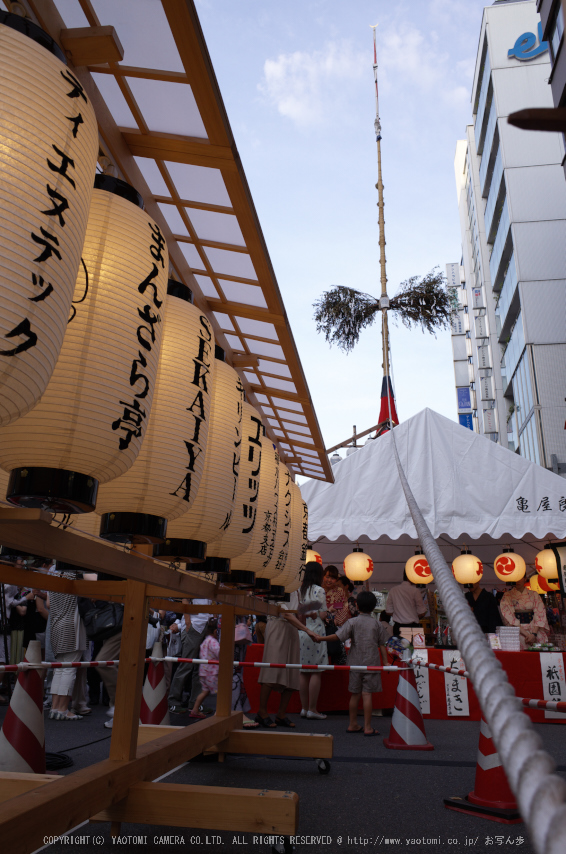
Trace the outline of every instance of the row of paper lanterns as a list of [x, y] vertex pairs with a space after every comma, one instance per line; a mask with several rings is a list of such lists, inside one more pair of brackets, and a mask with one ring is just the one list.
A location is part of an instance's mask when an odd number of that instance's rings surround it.
[[168, 248], [159, 227], [143, 210], [143, 201], [135, 189], [113, 176], [95, 175], [98, 153], [97, 121], [90, 100], [54, 42], [34, 24], [15, 15], [0, 13], [0, 111], [9, 118], [0, 128], [0, 219], [3, 236], [0, 285], [4, 310], [0, 318], [0, 467], [9, 474], [6, 497], [14, 504], [82, 515], [75, 525], [118, 541], [156, 543], [158, 557], [197, 565], [207, 557], [207, 569], [230, 569], [244, 586], [255, 575], [259, 587], [295, 589], [306, 546], [306, 505], [271, 442], [266, 438], [261, 415], [246, 400], [238, 373], [224, 362], [208, 318], [193, 303], [188, 287], [168, 279]]
[[[537, 553], [535, 560], [536, 575], [530, 579], [530, 588], [539, 594], [559, 590], [557, 561], [551, 548], [545, 548]], [[452, 571], [459, 584], [472, 585], [483, 578], [483, 563], [468, 550], [464, 549], [460, 555], [452, 561]], [[494, 560], [494, 570], [498, 579], [507, 582], [515, 582], [524, 577], [526, 572], [525, 560], [511, 549], [506, 549]], [[367, 581], [372, 574], [374, 567], [372, 559], [358, 547], [344, 559], [343, 566], [346, 576], [354, 582]], [[408, 580], [419, 585], [425, 585], [433, 581], [432, 571], [424, 554], [420, 551], [406, 561], [405, 570]], [[306, 561], [316, 561], [322, 564], [322, 556], [310, 548], [306, 554]]]

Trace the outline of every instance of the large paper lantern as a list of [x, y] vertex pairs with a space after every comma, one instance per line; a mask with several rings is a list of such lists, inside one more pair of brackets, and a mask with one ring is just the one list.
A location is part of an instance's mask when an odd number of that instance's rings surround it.
[[349, 579], [354, 582], [364, 582], [369, 580], [373, 572], [374, 566], [373, 561], [369, 556], [365, 554], [361, 548], [354, 548], [352, 553], [347, 556], [343, 563], [344, 572]]
[[160, 360], [150, 420], [141, 450], [134, 464], [125, 474], [100, 487], [96, 511], [102, 515], [101, 535], [107, 539], [140, 543], [160, 542], [165, 537], [167, 522], [187, 513], [195, 501], [204, 469], [209, 428], [215, 361], [215, 345], [212, 327], [207, 317], [193, 305], [191, 290], [181, 283], [170, 280], [164, 310], [164, 318]]
[[290, 533], [285, 564], [283, 571], [272, 579], [272, 584], [276, 586], [283, 585], [286, 592], [293, 592], [301, 585], [301, 572], [304, 568], [304, 558], [307, 542], [304, 524], [306, 506], [303, 501], [300, 490], [297, 484], [291, 481], [290, 486], [291, 501], [290, 506]]
[[[269, 579], [275, 574], [274, 551], [279, 518], [278, 511], [279, 503], [280, 465], [278, 453], [271, 441], [266, 438], [263, 443], [262, 452], [262, 465], [260, 486], [258, 500], [257, 519], [252, 540], [249, 546], [243, 554], [231, 560], [230, 565], [230, 573], [248, 573], [251, 577], [260, 574], [262, 578]], [[246, 576], [239, 574], [238, 578], [245, 580]], [[266, 590], [268, 585], [263, 585]]]
[[427, 560], [422, 551], [417, 551], [415, 555], [409, 558], [405, 565], [405, 571], [409, 581], [419, 586], [423, 586], [433, 581], [433, 577], [432, 572]]
[[535, 567], [539, 575], [547, 579], [558, 579], [558, 568], [555, 554], [551, 548], [545, 548], [538, 552], [535, 558]]
[[168, 524], [167, 536], [164, 542], [155, 548], [154, 556], [162, 560], [195, 562], [195, 567], [208, 572], [213, 566], [201, 562], [205, 555], [203, 544], [215, 542], [230, 525], [238, 484], [242, 434], [242, 422], [244, 391], [240, 378], [236, 371], [224, 362], [224, 351], [216, 345], [212, 404], [204, 471], [196, 498], [189, 511]]
[[322, 565], [322, 558], [320, 554], [314, 550], [309, 548], [307, 551], [305, 559], [305, 563], [314, 562], [316, 561]]
[[260, 413], [246, 401], [243, 402], [242, 432], [242, 440], [238, 484], [230, 524], [216, 541], [207, 546], [207, 558], [218, 558], [231, 559], [242, 555], [251, 543], [256, 529], [256, 523], [259, 527], [258, 508], [259, 494], [262, 472], [262, 445], [264, 434], [264, 428]]
[[260, 584], [265, 580], [274, 578], [284, 572], [287, 564], [289, 550], [292, 519], [292, 490], [293, 484], [288, 467], [280, 461], [279, 466], [279, 487], [277, 517], [277, 527], [272, 558], [267, 565], [258, 566], [256, 570], [256, 583], [259, 579]]
[[168, 253], [161, 230], [143, 210], [141, 197], [131, 186], [118, 179], [98, 174], [95, 184], [74, 302], [59, 359], [41, 403], [17, 422], [0, 429], [0, 466], [11, 472], [8, 499], [19, 506], [47, 507], [60, 512], [84, 512], [94, 509], [98, 485], [121, 475], [133, 464], [139, 451], [149, 419], [157, 371], [162, 329], [162, 307], [166, 292]]
[[0, 426], [8, 424], [29, 411], [44, 393], [60, 353], [73, 296], [87, 222], [98, 151], [98, 128], [93, 108], [80, 83], [66, 67], [66, 58], [52, 38], [28, 19], [1, 11], [0, 18], [0, 225], [2, 240], [0, 254]]
[[299, 542], [299, 547], [297, 559], [297, 573], [294, 580], [286, 584], [286, 592], [293, 592], [298, 590], [302, 582], [303, 573], [305, 569], [308, 540], [308, 508], [306, 502], [300, 497], [300, 513], [299, 528], [297, 532], [296, 528], [294, 536], [298, 536]]
[[464, 549], [458, 557], [456, 557], [452, 563], [452, 570], [457, 582], [466, 586], [471, 586], [481, 579], [483, 575], [483, 566], [480, 560], [476, 557], [468, 550]]
[[526, 565], [524, 559], [519, 555], [514, 553], [512, 549], [504, 549], [502, 554], [497, 557], [494, 562], [494, 571], [498, 579], [507, 582], [515, 582], [524, 577], [526, 570]]

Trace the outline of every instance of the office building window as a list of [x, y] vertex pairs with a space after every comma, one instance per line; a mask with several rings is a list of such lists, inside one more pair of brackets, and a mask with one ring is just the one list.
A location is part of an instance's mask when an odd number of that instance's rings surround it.
[[564, 33], [564, 19], [563, 8], [561, 0], [558, 0], [557, 7], [557, 12], [549, 34], [549, 39], [552, 61], [555, 61]]

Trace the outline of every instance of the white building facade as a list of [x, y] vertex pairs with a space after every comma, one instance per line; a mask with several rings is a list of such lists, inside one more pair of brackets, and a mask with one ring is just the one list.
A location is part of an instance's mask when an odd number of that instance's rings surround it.
[[459, 303], [453, 314], [452, 335], [459, 422], [541, 465], [566, 475], [566, 182], [563, 169], [564, 143], [560, 134], [524, 132], [506, 123], [508, 114], [529, 107], [552, 107], [548, 45], [541, 41], [542, 31], [535, 0], [499, 0], [484, 10], [472, 94], [473, 124], [467, 127], [466, 139], [457, 143], [455, 169], [462, 238], [461, 264], [447, 264], [447, 276]]

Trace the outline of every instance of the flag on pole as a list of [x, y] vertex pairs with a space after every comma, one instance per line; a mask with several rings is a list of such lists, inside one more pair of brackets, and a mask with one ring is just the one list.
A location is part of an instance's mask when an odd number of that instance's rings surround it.
[[382, 382], [381, 403], [378, 426], [376, 432], [376, 438], [389, 431], [391, 426], [395, 426], [399, 423], [395, 405], [395, 399], [390, 376], [384, 376]]

